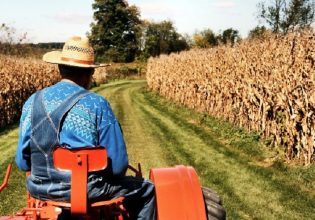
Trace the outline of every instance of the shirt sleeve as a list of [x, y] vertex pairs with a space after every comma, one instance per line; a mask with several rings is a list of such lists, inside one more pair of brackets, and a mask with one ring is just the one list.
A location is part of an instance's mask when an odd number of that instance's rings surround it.
[[122, 131], [119, 123], [114, 115], [111, 108], [107, 102], [107, 107], [102, 110], [102, 118], [101, 125], [99, 131], [99, 141], [100, 145], [105, 147], [107, 150], [108, 157], [112, 166], [113, 175], [124, 175], [126, 171], [128, 164], [128, 157]]
[[31, 112], [30, 107], [31, 109], [30, 100], [28, 100], [23, 107], [22, 114], [20, 119], [19, 132], [19, 137], [18, 144], [16, 152], [16, 156], [15, 161], [19, 169], [23, 170], [24, 171], [29, 171], [31, 168], [31, 162], [30, 143], [31, 127], [31, 123], [30, 118]]

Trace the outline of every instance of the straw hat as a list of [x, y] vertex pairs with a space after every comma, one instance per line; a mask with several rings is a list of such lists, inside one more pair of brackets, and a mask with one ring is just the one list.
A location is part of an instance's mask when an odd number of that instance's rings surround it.
[[67, 40], [64, 45], [62, 51], [54, 51], [46, 53], [43, 57], [43, 61], [50, 63], [57, 64], [61, 64], [65, 65], [89, 68], [95, 68], [100, 67], [100, 65], [95, 63], [94, 62], [94, 53], [93, 49], [90, 44], [88, 38], [82, 38], [78, 36], [74, 36]]

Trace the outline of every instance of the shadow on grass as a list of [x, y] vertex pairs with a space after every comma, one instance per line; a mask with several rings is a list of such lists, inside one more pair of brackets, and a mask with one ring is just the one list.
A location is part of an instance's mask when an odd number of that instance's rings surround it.
[[5, 135], [6, 135], [12, 131], [13, 130], [19, 127], [19, 122], [15, 122], [15, 123], [8, 125], [4, 127], [0, 128], [0, 136]]

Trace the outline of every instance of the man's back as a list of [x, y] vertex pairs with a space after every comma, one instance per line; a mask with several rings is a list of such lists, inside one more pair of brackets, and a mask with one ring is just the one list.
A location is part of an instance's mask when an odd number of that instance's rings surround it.
[[[113, 174], [118, 175], [123, 174], [128, 164], [128, 160], [124, 142], [119, 124], [108, 102], [102, 97], [94, 93], [90, 93], [78, 101], [70, 110], [65, 117], [60, 130], [60, 144], [65, 147], [74, 148], [83, 147], [102, 146], [106, 147], [113, 166]], [[24, 105], [20, 123], [20, 128], [19, 143], [17, 151], [16, 161], [19, 167], [24, 170], [29, 170], [30, 166], [27, 163], [27, 159], [23, 158], [23, 153], [29, 146], [32, 125], [31, 122], [31, 118], [34, 95], [32, 95]], [[73, 83], [62, 81], [43, 90], [43, 100], [46, 111], [50, 113], [60, 106], [66, 99], [66, 98], [79, 91], [85, 89]]]

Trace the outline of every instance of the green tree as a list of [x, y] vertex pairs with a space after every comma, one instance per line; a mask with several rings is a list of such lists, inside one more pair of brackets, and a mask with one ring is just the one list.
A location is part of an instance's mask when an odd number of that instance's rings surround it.
[[184, 50], [189, 49], [188, 43], [184, 37], [177, 32], [172, 22], [170, 21], [154, 22], [150, 22], [146, 21], [143, 30], [142, 49], [143, 47], [142, 55], [145, 59], [151, 56], [158, 56], [161, 54], [169, 54], [172, 52], [178, 52]]
[[270, 0], [268, 6], [267, 5], [266, 1], [263, 1], [258, 4], [258, 8], [259, 12], [258, 17], [260, 18], [270, 26], [273, 32], [277, 33], [280, 30], [282, 21], [283, 13], [283, 8], [285, 7], [286, 1], [287, 0]]
[[94, 11], [94, 20], [96, 21], [91, 24], [91, 33], [88, 35], [94, 48], [97, 61], [129, 62], [134, 60], [138, 48], [140, 25], [141, 23], [139, 9], [135, 6], [129, 6], [126, 0], [96, 0], [92, 6]]
[[285, 15], [284, 20], [282, 24], [282, 29], [285, 33], [289, 31], [292, 31], [297, 29], [308, 28], [314, 21], [315, 5], [315, 1], [313, 0], [291, 0], [291, 1], [286, 9], [285, 7]]
[[239, 36], [239, 31], [232, 28], [227, 28], [229, 29], [224, 30], [221, 35], [220, 35], [217, 37], [221, 43], [226, 44], [231, 44], [233, 47], [235, 43], [241, 39], [240, 34]]
[[267, 32], [267, 28], [264, 26], [256, 26], [256, 27], [249, 31], [248, 37], [253, 39], [254, 38], [259, 38], [263, 37], [266, 32]]
[[195, 46], [199, 47], [200, 48], [206, 48], [216, 46], [218, 45], [218, 39], [214, 32], [212, 30], [208, 29], [205, 30], [200, 32], [195, 33], [193, 37], [194, 38]]
[[273, 32], [278, 33], [280, 32], [285, 33], [291, 31], [308, 27], [314, 22], [315, 2], [314, 0], [270, 0], [267, 4], [266, 0], [258, 3], [258, 17], [262, 19], [271, 29]]
[[184, 40], [185, 40], [188, 45], [188, 48], [192, 48], [194, 45], [194, 41], [192, 36], [187, 33], [184, 33], [182, 36]]

